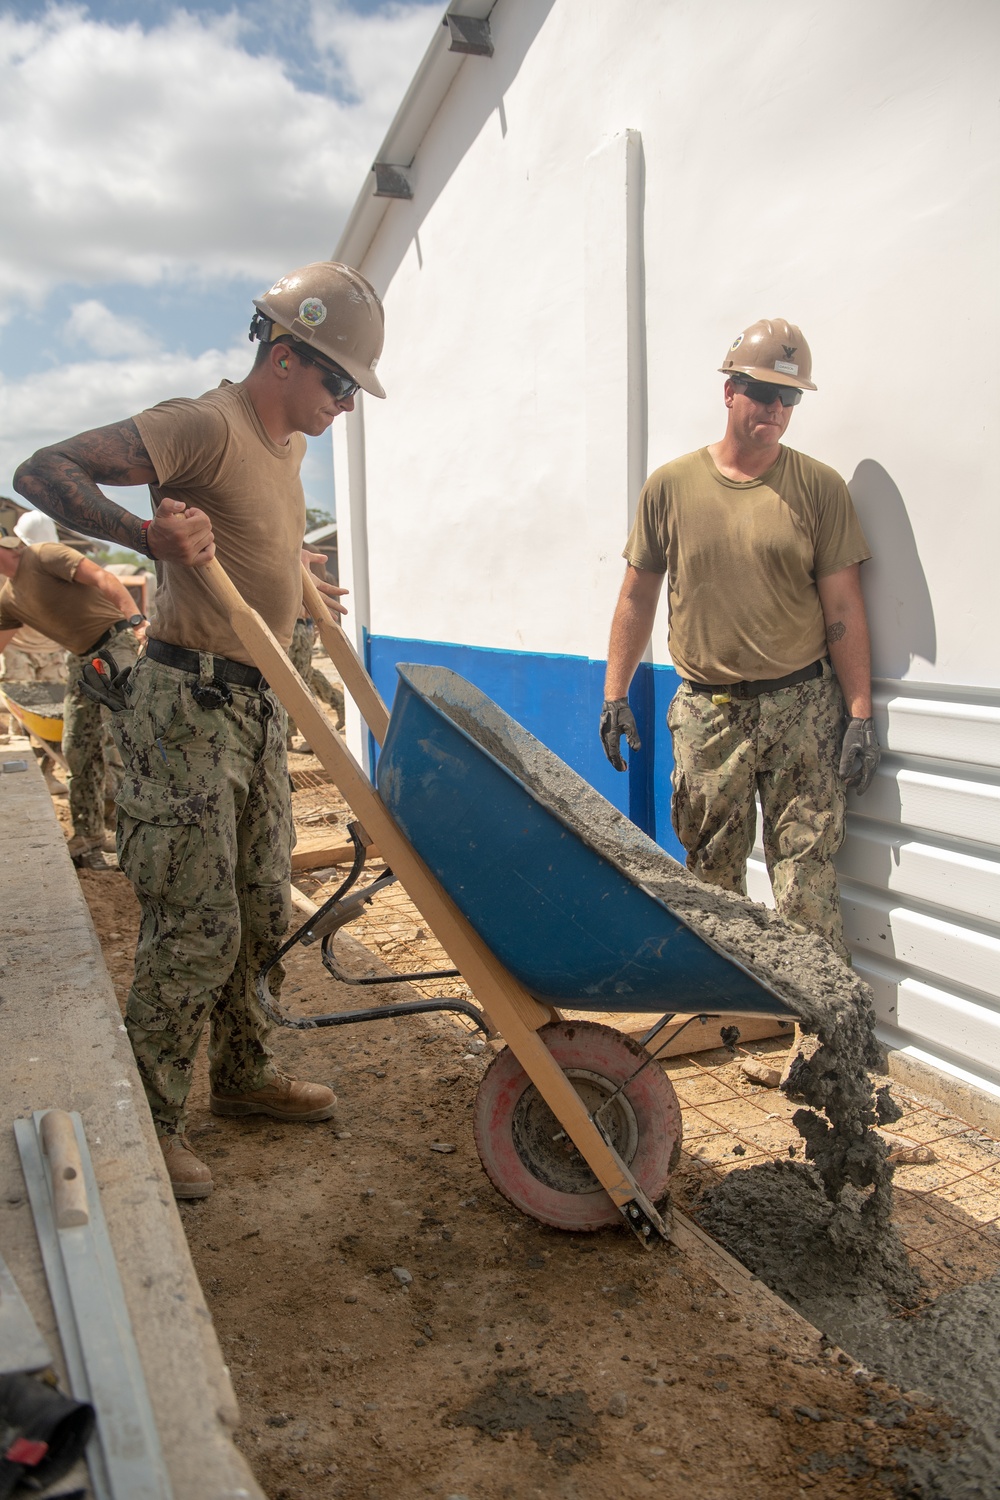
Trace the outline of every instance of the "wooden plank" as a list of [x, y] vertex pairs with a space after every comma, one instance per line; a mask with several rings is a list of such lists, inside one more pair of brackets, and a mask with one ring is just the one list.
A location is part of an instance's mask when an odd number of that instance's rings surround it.
[[388, 725], [388, 713], [373, 681], [363, 665], [342, 627], [335, 620], [329, 611], [310, 570], [303, 565], [303, 598], [307, 611], [314, 618], [322, 642], [325, 648], [378, 744], [383, 744]]
[[[292, 871], [299, 872], [350, 862], [354, 859], [355, 849], [353, 843], [304, 843], [300, 842], [292, 852]], [[380, 860], [382, 856], [373, 844], [367, 850], [367, 860]]]
[[330, 725], [265, 622], [247, 605], [216, 558], [203, 567], [203, 574], [251, 658], [294, 719], [351, 808], [382, 851], [406, 891], [480, 1003], [492, 1026], [500, 1033], [614, 1203], [620, 1207], [635, 1201], [638, 1189], [630, 1174], [596, 1128], [581, 1098], [536, 1031], [549, 1020], [549, 1009], [537, 1003], [503, 966], [462, 915], [392, 819], [364, 771]]
[[[649, 1051], [662, 1059], [713, 1050], [724, 1045], [721, 1034], [723, 1026], [736, 1025], [740, 1033], [740, 1043], [776, 1037], [785, 1037], [790, 1043], [794, 1036], [794, 1023], [777, 1017], [728, 1015], [718, 1019], [709, 1019], [703, 1025], [698, 1019], [678, 1014], [649, 1044]], [[650, 1028], [646, 1027], [636, 1030], [629, 1029], [627, 1034], [640, 1041]]]

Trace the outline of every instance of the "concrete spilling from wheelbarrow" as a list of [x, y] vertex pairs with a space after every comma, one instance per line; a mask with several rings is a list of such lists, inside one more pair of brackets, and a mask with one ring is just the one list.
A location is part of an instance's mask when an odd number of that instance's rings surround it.
[[466, 720], [456, 704], [443, 699], [439, 706], [523, 782], [576, 833], [632, 880], [669, 906], [697, 933], [762, 979], [794, 1010], [806, 1035], [783, 1087], [806, 1105], [793, 1116], [809, 1161], [777, 1162], [730, 1172], [699, 1206], [699, 1221], [755, 1274], [855, 1358], [946, 1405], [968, 1425], [968, 1434], [945, 1464], [925, 1452], [911, 1455], [916, 1494], [959, 1500], [1000, 1494], [1000, 1276], [947, 1293], [919, 1313], [920, 1281], [891, 1222], [893, 1168], [886, 1143], [875, 1127], [898, 1120], [900, 1112], [885, 1087], [874, 1091], [869, 1073], [879, 1064], [872, 999], [867, 986], [818, 937], [796, 933], [773, 912], [742, 897], [697, 881], [547, 749], [526, 735], [513, 744], [500, 723], [494, 736], [481, 720]]

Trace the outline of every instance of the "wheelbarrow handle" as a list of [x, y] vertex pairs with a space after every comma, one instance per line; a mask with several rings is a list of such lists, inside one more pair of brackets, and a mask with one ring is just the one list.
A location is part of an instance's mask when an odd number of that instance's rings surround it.
[[388, 711], [375, 685], [343, 628], [332, 616], [310, 570], [303, 564], [303, 598], [307, 611], [316, 622], [321, 641], [360, 711], [362, 716], [379, 745], [384, 742], [389, 720]]

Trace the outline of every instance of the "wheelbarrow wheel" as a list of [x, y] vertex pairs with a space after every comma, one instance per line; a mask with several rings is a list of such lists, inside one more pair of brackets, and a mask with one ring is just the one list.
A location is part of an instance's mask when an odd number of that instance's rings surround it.
[[[484, 1169], [496, 1188], [518, 1209], [547, 1225], [568, 1231], [592, 1231], [620, 1222], [620, 1213], [567, 1136], [508, 1046], [494, 1060], [480, 1084], [474, 1111], [474, 1137]], [[576, 1089], [592, 1115], [624, 1085], [601, 1118], [615, 1148], [647, 1196], [654, 1202], [663, 1196], [681, 1148], [681, 1113], [674, 1089], [660, 1066], [653, 1062], [640, 1043], [607, 1025], [563, 1020], [545, 1025], [538, 1033]]]

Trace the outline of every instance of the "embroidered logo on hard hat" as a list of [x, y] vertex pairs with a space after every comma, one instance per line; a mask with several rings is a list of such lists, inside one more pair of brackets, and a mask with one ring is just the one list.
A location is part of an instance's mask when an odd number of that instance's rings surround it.
[[744, 334], [740, 333], [732, 343], [730, 352], [735, 351], [741, 344], [744, 338]]
[[298, 316], [301, 321], [310, 327], [316, 327], [324, 321], [327, 315], [327, 310], [324, 303], [318, 298], [305, 298], [298, 308]]
[[782, 373], [790, 375], [797, 375], [799, 369], [798, 364], [780, 360], [775, 360], [773, 368], [776, 373]]
[[782, 345], [782, 346], [786, 359], [791, 360], [796, 351], [796, 346], [786, 346]]

